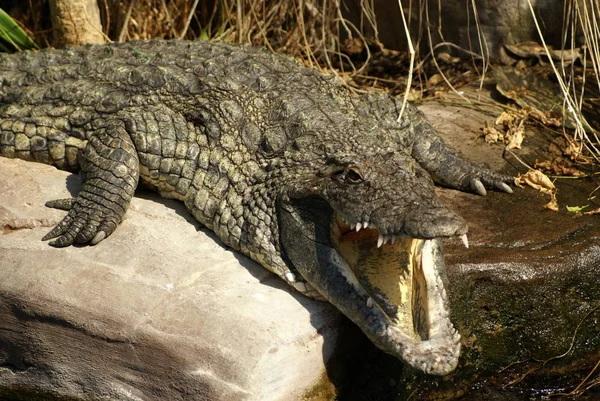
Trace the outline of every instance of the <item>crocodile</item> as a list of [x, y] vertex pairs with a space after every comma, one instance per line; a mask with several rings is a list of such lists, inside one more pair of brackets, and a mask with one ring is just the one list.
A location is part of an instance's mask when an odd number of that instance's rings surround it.
[[375, 345], [417, 369], [433, 375], [446, 375], [456, 368], [461, 349], [460, 336], [450, 319], [442, 238], [458, 236], [466, 243], [467, 224], [465, 220], [439, 202], [433, 183], [485, 196], [487, 188], [510, 193], [512, 178], [464, 160], [441, 139], [428, 120], [415, 107], [385, 93], [355, 93], [333, 76], [303, 66], [296, 60], [255, 47], [210, 41], [152, 40], [0, 55], [0, 156], [50, 164], [85, 176], [83, 188], [74, 198], [49, 201], [46, 206], [69, 211], [44, 238], [57, 248], [77, 244], [98, 244], [112, 234], [123, 219], [138, 184], [156, 191], [163, 197], [181, 200], [197, 221], [216, 233], [224, 244], [252, 258], [303, 294], [328, 301], [357, 324]]

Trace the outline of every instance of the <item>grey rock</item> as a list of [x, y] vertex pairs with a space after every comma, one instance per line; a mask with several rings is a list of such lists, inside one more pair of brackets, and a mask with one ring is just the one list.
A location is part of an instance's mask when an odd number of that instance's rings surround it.
[[260, 401], [301, 399], [304, 393], [315, 392], [328, 399], [332, 390], [326, 376], [325, 364], [330, 360], [337, 337], [338, 312], [327, 303], [315, 301], [291, 292], [286, 284], [254, 262], [225, 248], [212, 234], [193, 221], [180, 202], [157, 199], [157, 195], [147, 193], [134, 199], [126, 219], [109, 241], [100, 246], [54, 249], [39, 240], [44, 232], [59, 221], [65, 212], [43, 207], [44, 201], [69, 195], [81, 187], [78, 177], [45, 165], [0, 158], [0, 265], [0, 399], [32, 399], [34, 394], [92, 400], [253, 400]]

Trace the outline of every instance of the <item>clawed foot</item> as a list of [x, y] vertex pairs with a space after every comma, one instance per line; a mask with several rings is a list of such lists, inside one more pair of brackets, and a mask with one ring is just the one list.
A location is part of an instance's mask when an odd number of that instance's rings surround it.
[[493, 189], [510, 194], [514, 193], [512, 189], [508, 184], [513, 182], [513, 178], [509, 176], [504, 176], [499, 174], [491, 173], [493, 174], [488, 173], [488, 174], [473, 177], [469, 182], [469, 191], [475, 193], [482, 196], [488, 195], [487, 194], [486, 188]]
[[42, 238], [44, 241], [57, 238], [49, 244], [56, 247], [65, 247], [75, 243], [82, 244], [88, 243], [95, 245], [107, 237], [115, 230], [121, 219], [115, 212], [90, 200], [80, 196], [75, 198], [63, 199], [50, 201], [46, 203], [47, 207], [70, 211], [58, 225]]

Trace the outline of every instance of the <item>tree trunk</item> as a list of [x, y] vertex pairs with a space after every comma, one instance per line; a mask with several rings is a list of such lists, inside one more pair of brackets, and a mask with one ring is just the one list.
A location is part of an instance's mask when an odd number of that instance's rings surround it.
[[89, 43], [106, 43], [106, 38], [102, 31], [100, 16], [98, 5], [96, 0], [50, 0], [50, 6], [54, 35], [54, 46], [59, 48], [68, 45], [81, 45]]

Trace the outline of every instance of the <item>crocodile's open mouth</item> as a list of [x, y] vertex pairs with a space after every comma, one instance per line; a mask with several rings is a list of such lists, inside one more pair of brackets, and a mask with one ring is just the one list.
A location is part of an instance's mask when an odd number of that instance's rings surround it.
[[[436, 298], [443, 294], [431, 294], [433, 299], [428, 299], [429, 293], [423, 267], [423, 248], [426, 241], [418, 239], [391, 237], [388, 242], [375, 228], [360, 228], [343, 222], [339, 219], [335, 219], [332, 225], [332, 241], [338, 251], [347, 263], [350, 269], [346, 273], [351, 281], [356, 281], [368, 293], [367, 306], [381, 308], [395, 326], [414, 340], [429, 340], [431, 326], [429, 318], [430, 304], [435, 304]], [[429, 272], [434, 268], [426, 265], [425, 270]], [[425, 263], [431, 262], [431, 258], [425, 257]]]
[[371, 224], [348, 224], [323, 201], [312, 199], [297, 201], [282, 209], [281, 217], [282, 243], [285, 252], [304, 279], [330, 302], [357, 324], [378, 347], [418, 369], [430, 374], [444, 375], [456, 369], [460, 352], [460, 337], [450, 320], [447, 295], [444, 287], [445, 273], [441, 240], [386, 236], [381, 235], [376, 226]]
[[[347, 276], [347, 280], [367, 293], [366, 306], [371, 309], [377, 308], [385, 315], [389, 330], [401, 336], [404, 343], [396, 350], [413, 358], [417, 357], [413, 365], [426, 372], [436, 374], [445, 374], [456, 367], [460, 350], [460, 337], [449, 319], [448, 301], [443, 278], [443, 261], [439, 241], [382, 235], [375, 226], [366, 224], [349, 224], [337, 216], [331, 220], [331, 241], [346, 263], [340, 265], [341, 271]], [[393, 340], [388, 346], [396, 348]], [[421, 352], [425, 358], [417, 358]]]

